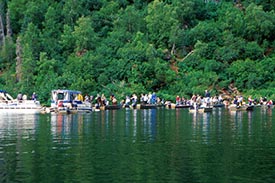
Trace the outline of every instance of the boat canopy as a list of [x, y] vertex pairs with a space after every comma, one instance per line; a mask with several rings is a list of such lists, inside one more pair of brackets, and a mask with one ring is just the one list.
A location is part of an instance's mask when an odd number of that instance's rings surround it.
[[5, 101], [10, 100], [14, 100], [13, 97], [8, 94], [5, 90], [0, 90], [0, 100], [7, 100]]
[[59, 100], [72, 101], [80, 94], [82, 93], [80, 91], [72, 90], [52, 90], [52, 100], [55, 101]]

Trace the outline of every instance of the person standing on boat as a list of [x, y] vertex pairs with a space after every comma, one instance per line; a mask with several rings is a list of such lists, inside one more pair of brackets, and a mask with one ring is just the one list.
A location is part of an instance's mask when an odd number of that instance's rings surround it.
[[144, 94], [141, 94], [140, 98], [140, 102], [141, 104], [145, 104]]
[[100, 109], [100, 108], [102, 105], [102, 100], [100, 94], [97, 94], [95, 107], [96, 109]]
[[268, 107], [269, 108], [273, 105], [273, 101], [271, 100], [269, 100], [266, 104]]
[[249, 96], [248, 99], [248, 104], [251, 105], [252, 105], [253, 99], [252, 101], [252, 96]]
[[180, 105], [181, 99], [178, 94], [176, 97], [176, 105]]
[[110, 99], [112, 103], [112, 105], [117, 105], [117, 100], [114, 95], [113, 93], [110, 98]]
[[17, 99], [18, 101], [22, 101], [23, 100], [23, 96], [21, 92], [19, 92], [18, 96], [17, 94]]
[[205, 90], [205, 100], [206, 106], [209, 106], [210, 104], [210, 92], [207, 90]]
[[127, 107], [131, 106], [130, 105], [131, 100], [129, 96], [127, 94], [125, 101], [125, 106]]
[[84, 98], [84, 102], [89, 103], [90, 103], [89, 96], [87, 93]]
[[31, 96], [32, 100], [36, 101], [37, 100], [37, 96], [35, 92], [33, 92], [32, 97]]
[[157, 96], [155, 92], [154, 91], [151, 97], [152, 104], [156, 104], [157, 98]]
[[26, 94], [24, 94], [22, 98], [24, 101], [28, 99]]
[[133, 94], [131, 99], [132, 101], [132, 107], [136, 108], [134, 107], [136, 107], [138, 98], [136, 94]]
[[77, 100], [83, 102], [83, 98], [82, 94], [79, 93], [77, 96]]
[[239, 96], [237, 100], [237, 106], [241, 106], [243, 101], [243, 97], [241, 96]]

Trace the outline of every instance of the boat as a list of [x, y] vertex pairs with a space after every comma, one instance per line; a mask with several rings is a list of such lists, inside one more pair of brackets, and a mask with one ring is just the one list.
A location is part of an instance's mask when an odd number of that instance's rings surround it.
[[255, 108], [254, 107], [253, 105], [244, 105], [246, 104], [242, 105], [240, 105], [232, 104], [228, 106], [228, 109], [231, 111], [251, 111]]
[[[118, 110], [122, 108], [121, 105], [105, 105], [107, 106], [102, 106], [98, 109], [103, 110]], [[95, 109], [97, 108], [95, 107], [94, 107]]]
[[138, 104], [134, 105], [130, 105], [127, 107], [124, 108], [137, 109], [156, 109], [156, 108], [161, 106], [157, 104], [156, 104]]
[[7, 92], [3, 90], [0, 90], [0, 112], [5, 112], [5, 113], [9, 112], [20, 113], [28, 113], [33, 114], [42, 112], [41, 111], [42, 107], [39, 101], [35, 100], [29, 100], [26, 98], [25, 98], [21, 100], [15, 99]]
[[175, 108], [190, 108], [190, 105], [186, 105], [180, 104], [181, 105], [176, 105]]
[[216, 108], [219, 107], [225, 107], [225, 104], [221, 103], [218, 103], [211, 105]]
[[136, 107], [138, 109], [155, 109], [160, 105], [156, 104], [137, 104]]
[[260, 107], [264, 110], [269, 109], [273, 109], [274, 107], [273, 103], [272, 105], [260, 105]]
[[190, 105], [178, 104], [171, 103], [167, 103], [166, 105], [165, 103], [165, 107], [168, 109], [177, 109], [186, 108], [190, 108]]
[[80, 91], [72, 90], [52, 90], [51, 93], [51, 103], [50, 112], [61, 113], [67, 114], [71, 114], [81, 112], [92, 112], [91, 102], [83, 102], [82, 99], [82, 94]]

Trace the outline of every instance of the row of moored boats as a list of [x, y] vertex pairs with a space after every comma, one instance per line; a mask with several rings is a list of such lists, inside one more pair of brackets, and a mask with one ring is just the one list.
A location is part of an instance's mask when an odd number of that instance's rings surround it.
[[81, 95], [81, 91], [69, 90], [53, 90], [51, 93], [51, 107], [45, 107], [41, 106], [40, 102], [36, 100], [27, 100], [29, 99], [21, 100], [15, 99], [6, 92], [7, 91], [0, 90], [0, 112], [33, 113], [60, 113], [69, 114], [83, 112], [85, 113], [94, 111], [111, 110], [116, 110], [124, 108], [135, 109], [153, 109], [161, 107], [164, 107], [168, 109], [187, 108], [191, 112], [212, 112], [213, 108], [221, 107], [225, 107], [232, 111], [244, 111], [253, 110], [254, 107], [259, 106], [269, 108], [273, 108], [273, 105], [250, 105], [244, 104], [240, 105], [224, 103], [221, 102], [212, 104], [207, 103], [201, 105], [191, 104], [186, 105], [182, 104], [175, 104], [171, 102], [160, 103], [156, 104], [144, 104], [146, 103], [139, 104], [123, 105], [119, 104], [115, 105], [106, 105], [102, 106], [94, 105], [89, 102], [86, 102], [78, 99], [78, 96]]

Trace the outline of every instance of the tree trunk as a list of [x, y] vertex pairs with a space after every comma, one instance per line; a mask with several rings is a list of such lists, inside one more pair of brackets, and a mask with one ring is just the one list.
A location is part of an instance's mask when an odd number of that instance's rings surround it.
[[20, 82], [22, 79], [22, 50], [21, 41], [19, 37], [18, 36], [16, 43], [16, 78], [17, 82]]
[[1, 13], [0, 15], [0, 45], [3, 45], [1, 46], [5, 45], [5, 35], [3, 21]]
[[6, 15], [6, 25], [7, 35], [6, 33], [7, 37], [11, 38], [12, 34], [12, 31], [10, 23], [10, 12], [9, 9]]

